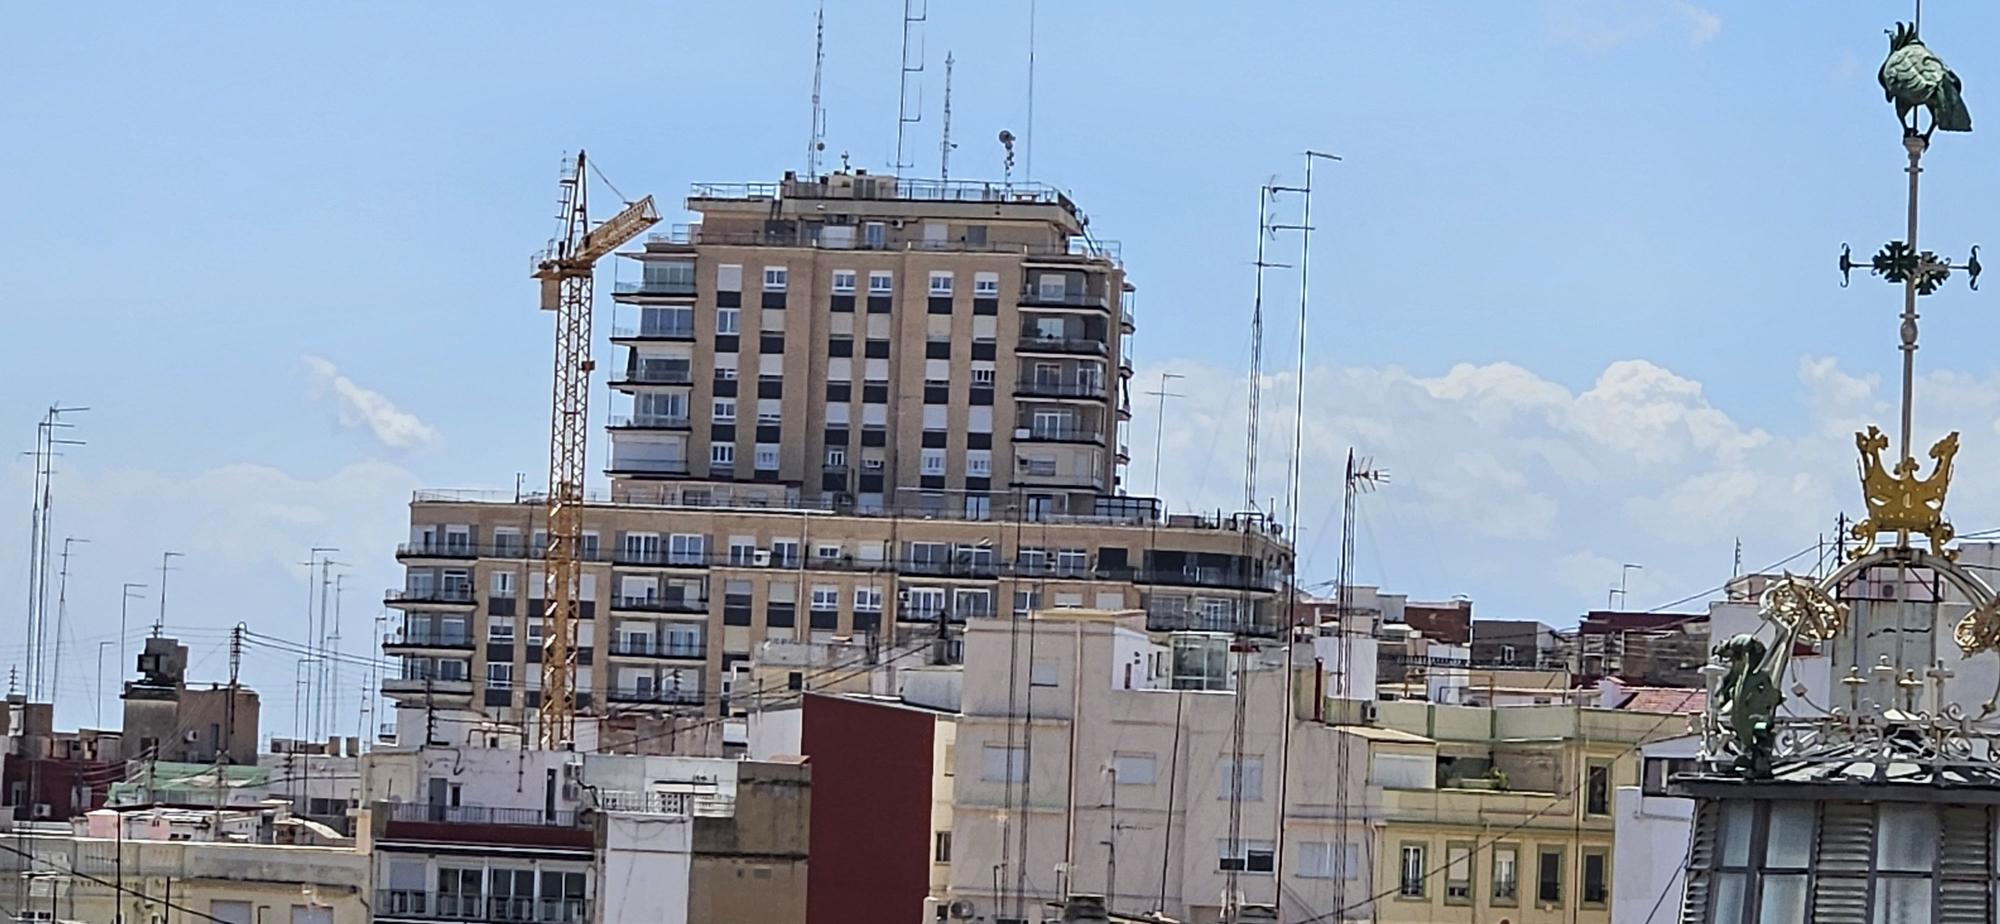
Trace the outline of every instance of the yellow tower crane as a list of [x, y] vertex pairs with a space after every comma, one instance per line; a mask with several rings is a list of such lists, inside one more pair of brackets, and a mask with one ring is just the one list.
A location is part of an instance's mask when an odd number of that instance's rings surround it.
[[659, 221], [651, 195], [631, 203], [595, 229], [589, 224], [585, 156], [580, 150], [561, 182], [563, 232], [537, 259], [533, 276], [540, 281], [542, 310], [555, 312], [554, 355], [547, 505], [546, 628], [542, 658], [543, 679], [539, 709], [540, 743], [546, 749], [567, 749], [575, 743], [575, 644], [580, 578], [578, 551], [582, 536], [589, 382], [594, 367], [591, 352], [594, 263]]

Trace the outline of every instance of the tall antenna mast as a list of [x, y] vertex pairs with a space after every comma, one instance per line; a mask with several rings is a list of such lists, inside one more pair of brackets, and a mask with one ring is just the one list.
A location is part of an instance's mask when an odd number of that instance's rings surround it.
[[1024, 136], [1024, 179], [1032, 180], [1032, 139], [1034, 132], [1034, 102], [1036, 50], [1036, 0], [1029, 0], [1029, 17], [1027, 93], [1027, 121]]
[[945, 77], [942, 122], [942, 137], [940, 149], [940, 179], [949, 180], [949, 164], [950, 152], [955, 146], [951, 140], [951, 109], [952, 75], [954, 60], [952, 53], [948, 50], [945, 62]]
[[[922, 97], [921, 77], [916, 78], [916, 99], [913, 106], [911, 99], [912, 75], [920, 75], [924, 69], [923, 35], [921, 25], [927, 18], [927, 0], [904, 0], [901, 54], [899, 76], [899, 109], [894, 170], [899, 174], [915, 165], [906, 158], [906, 140], [907, 126], [921, 121]], [[914, 65], [912, 59], [912, 42], [914, 38]]]
[[1259, 422], [1261, 411], [1263, 332], [1262, 306], [1264, 269], [1284, 266], [1266, 261], [1265, 252], [1267, 239], [1274, 237], [1277, 229], [1270, 224], [1269, 207], [1281, 187], [1277, 186], [1274, 179], [1260, 188], [1259, 198], [1256, 273], [1251, 324], [1251, 354], [1249, 376], [1248, 417], [1246, 439], [1244, 512], [1255, 510], [1257, 506], [1257, 469], [1259, 454]]
[[819, 158], [824, 149], [825, 119], [821, 96], [824, 58], [824, 0], [820, 1], [816, 17], [815, 40], [815, 63], [811, 97], [812, 121], [808, 148], [807, 175], [808, 179], [816, 179], [819, 174]]

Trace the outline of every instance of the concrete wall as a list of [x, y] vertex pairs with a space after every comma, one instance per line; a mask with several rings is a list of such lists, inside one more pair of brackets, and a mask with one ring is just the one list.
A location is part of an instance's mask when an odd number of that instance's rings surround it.
[[611, 812], [602, 815], [602, 874], [598, 881], [598, 921], [647, 921], [662, 924], [688, 924], [689, 912], [692, 865], [692, 820], [679, 817]]
[[[271, 922], [288, 922], [293, 906], [314, 905], [330, 910], [333, 924], [368, 924], [369, 857], [352, 849], [180, 842], [124, 842], [121, 865], [117, 841], [86, 838], [58, 838], [30, 835], [16, 842], [34, 856], [37, 869], [62, 868], [114, 881], [122, 868], [126, 894], [79, 877], [37, 880], [27, 906], [45, 910], [53, 899], [60, 920], [113, 922], [121, 912], [127, 922], [148, 922], [165, 913], [170, 889], [173, 905], [207, 913], [215, 902], [248, 901], [253, 920]], [[0, 869], [10, 877], [28, 861], [16, 854], [0, 855]], [[196, 920], [198, 916], [176, 911], [169, 920]]]
[[[1611, 924], [1656, 924], [1674, 919], [1684, 879], [1683, 865], [1691, 835], [1694, 803], [1691, 799], [1644, 795], [1640, 786], [1619, 786], [1614, 799], [1614, 866], [1616, 881], [1612, 896]], [[1642, 747], [1642, 757], [1692, 758], [1698, 750], [1698, 741], [1690, 737]]]
[[692, 820], [694, 857], [690, 882], [689, 921], [755, 921], [761, 924], [803, 924], [807, 916], [811, 797], [809, 768], [802, 764], [747, 762], [739, 767], [734, 817], [727, 818], [698, 817]]

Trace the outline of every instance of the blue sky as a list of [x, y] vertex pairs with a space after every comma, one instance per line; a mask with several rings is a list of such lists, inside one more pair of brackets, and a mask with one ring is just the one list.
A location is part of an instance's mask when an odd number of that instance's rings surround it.
[[[1395, 476], [1365, 507], [1356, 575], [1423, 598], [1469, 593], [1483, 614], [1565, 621], [1602, 602], [1620, 561], [1642, 562], [1630, 603], [1649, 607], [1721, 582], [1738, 535], [1753, 566], [1793, 552], [1850, 497], [1852, 424], [1892, 418], [1876, 376], [1893, 371], [1894, 292], [1876, 282], [1840, 290], [1832, 264], [1843, 240], [1866, 253], [1898, 231], [1901, 147], [1873, 77], [1898, 10], [1883, 4], [1753, 5], [1553, 0], [1520, 4], [1041, 4], [1032, 175], [1072, 191], [1101, 237], [1119, 240], [1140, 295], [1139, 375], [1188, 374], [1169, 419], [1162, 483], [1179, 507], [1230, 505], [1240, 490], [1241, 401], [1257, 186], [1272, 174], [1295, 181], [1306, 146], [1347, 158], [1317, 175], [1306, 450], [1316, 476], [1356, 444]], [[119, 582], [152, 579], [162, 548], [186, 549], [168, 620], [191, 627], [198, 658], [237, 620], [300, 639], [301, 559], [313, 543], [343, 547], [351, 626], [377, 613], [412, 486], [502, 486], [543, 479], [549, 320], [535, 310], [526, 257], [551, 233], [560, 156], [584, 145], [622, 191], [658, 194], [674, 222], [689, 182], [765, 180], [804, 164], [811, 68], [811, 2], [598, 4], [571, 26], [531, 3], [89, 10], [47, 4], [15, 10], [0, 99], [0, 258], [14, 350], [0, 371], [0, 422], [25, 449], [41, 407], [55, 400], [92, 406], [58, 484], [58, 534], [88, 535], [71, 596], [78, 645], [114, 634]], [[1001, 128], [1026, 136], [1026, 0], [931, 5], [915, 174], [935, 175], [944, 53], [955, 54], [953, 176], [997, 176]], [[882, 170], [893, 159], [900, 2], [836, 0], [827, 20], [828, 159]], [[1926, 304], [1927, 395], [1920, 430], [1966, 429], [1966, 461], [1999, 452], [2000, 386], [1985, 348], [1995, 324], [1980, 298], [1956, 287]], [[1954, 254], [1980, 239], [2000, 178], [1983, 133], [1940, 139], [1927, 169], [1925, 241]], [[1925, 23], [1932, 45], [1964, 76], [1975, 121], [2000, 120], [1996, 9], [1934, 2]], [[1293, 278], [1273, 275], [1267, 353], [1274, 392], [1291, 392]], [[1332, 576], [1329, 478], [1310, 478], [1300, 519], [1311, 578]], [[252, 657], [278, 727], [289, 721], [289, 659]], [[1968, 486], [1953, 507], [1963, 530], [2000, 525], [2000, 495]], [[1131, 484], [1150, 484], [1152, 416], [1140, 402]], [[21, 599], [21, 542], [0, 557], [0, 602]], [[1289, 441], [1288, 401], [1271, 398], [1265, 446]], [[1260, 494], [1280, 492], [1284, 460], [1268, 452]], [[26, 520], [26, 468], [5, 482]], [[65, 702], [88, 703], [88, 686], [64, 676]]]

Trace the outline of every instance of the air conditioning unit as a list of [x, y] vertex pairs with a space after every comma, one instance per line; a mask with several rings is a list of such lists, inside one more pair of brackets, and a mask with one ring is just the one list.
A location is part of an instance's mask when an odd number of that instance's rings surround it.
[[968, 900], [960, 899], [951, 901], [946, 908], [948, 916], [955, 919], [969, 919], [973, 917], [976, 910], [974, 904]]
[[569, 761], [562, 764], [561, 777], [564, 784], [568, 785], [578, 782], [582, 774], [582, 765], [580, 761]]
[[752, 559], [755, 566], [760, 567], [768, 567], [771, 563], [771, 552], [767, 550], [758, 550], [753, 553]]
[[1372, 701], [1367, 701], [1362, 703], [1362, 723], [1365, 725], [1375, 725], [1379, 720], [1379, 710], [1376, 702]]

